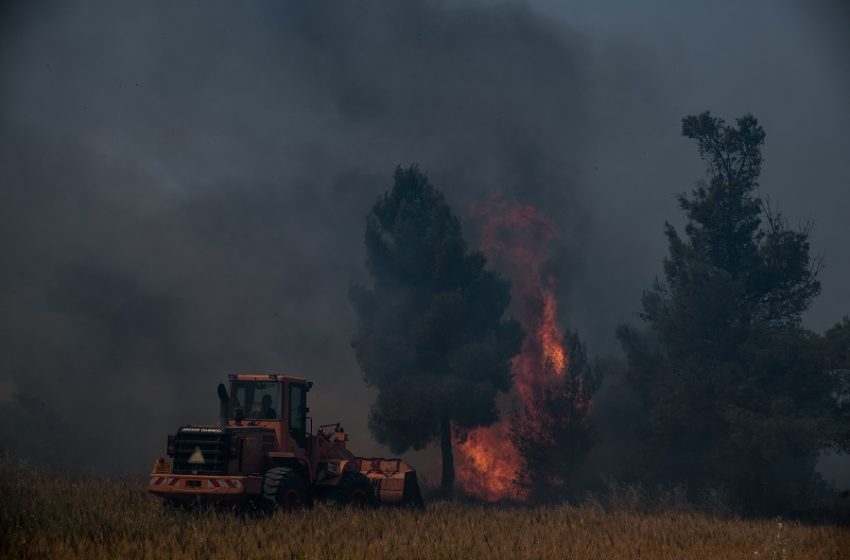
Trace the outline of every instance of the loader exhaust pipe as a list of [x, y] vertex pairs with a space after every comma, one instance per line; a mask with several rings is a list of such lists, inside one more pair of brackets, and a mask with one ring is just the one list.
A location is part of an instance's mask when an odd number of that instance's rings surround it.
[[229, 396], [226, 388], [224, 384], [220, 383], [217, 389], [220, 402], [219, 411], [219, 426], [224, 428], [227, 424], [227, 421], [229, 405]]

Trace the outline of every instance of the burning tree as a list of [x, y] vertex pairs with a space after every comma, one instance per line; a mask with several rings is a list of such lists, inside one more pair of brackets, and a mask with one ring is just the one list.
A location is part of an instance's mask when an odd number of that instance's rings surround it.
[[591, 391], [595, 383], [594, 375], [587, 359], [586, 348], [576, 333], [566, 333], [562, 344], [569, 359], [564, 365], [562, 371], [549, 376], [549, 382], [536, 388], [535, 394], [511, 419], [511, 440], [524, 460], [524, 465], [519, 474], [518, 483], [527, 493], [528, 499], [537, 503], [559, 501], [570, 497], [569, 477], [593, 444], [590, 423]]
[[452, 425], [467, 428], [491, 424], [499, 417], [495, 404], [497, 394], [508, 390], [511, 384], [510, 359], [519, 351], [523, 333], [517, 321], [502, 319], [510, 300], [510, 284], [494, 272], [485, 270], [485, 256], [479, 252], [467, 253], [460, 225], [442, 195], [415, 166], [396, 169], [393, 189], [379, 198], [368, 214], [365, 239], [367, 266], [373, 280], [372, 288], [354, 287], [350, 297], [358, 316], [358, 327], [352, 343], [366, 383], [378, 389], [378, 397], [370, 412], [370, 428], [376, 439], [400, 453], [409, 448], [419, 449], [438, 438], [442, 454], [442, 490], [451, 491], [455, 478], [452, 441]]
[[575, 335], [565, 335], [558, 322], [558, 303], [555, 294], [556, 278], [543, 272], [548, 261], [547, 244], [558, 234], [553, 222], [532, 206], [505, 203], [498, 195], [485, 204], [473, 208], [473, 214], [483, 220], [481, 248], [490, 260], [511, 279], [513, 298], [519, 309], [519, 320], [526, 334], [520, 352], [512, 361], [515, 390], [514, 399], [505, 403], [505, 417], [493, 426], [459, 431], [460, 481], [466, 491], [485, 500], [494, 501], [502, 499], [527, 500], [562, 496], [568, 473], [589, 447], [589, 424], [590, 402], [589, 371], [583, 346]]

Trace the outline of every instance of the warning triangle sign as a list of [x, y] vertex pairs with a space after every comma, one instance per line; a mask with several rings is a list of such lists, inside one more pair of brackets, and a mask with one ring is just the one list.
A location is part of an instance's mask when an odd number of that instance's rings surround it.
[[189, 464], [204, 464], [205, 460], [204, 456], [199, 446], [196, 446], [195, 450], [189, 458], [188, 461]]

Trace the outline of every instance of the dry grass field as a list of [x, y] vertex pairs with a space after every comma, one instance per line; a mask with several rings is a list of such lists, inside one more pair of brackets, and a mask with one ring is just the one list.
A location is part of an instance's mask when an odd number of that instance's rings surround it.
[[159, 501], [145, 493], [144, 481], [75, 480], [36, 474], [7, 460], [0, 466], [0, 558], [28, 559], [35, 558], [116, 559], [146, 558], [233, 559], [395, 559], [563, 558], [636, 559], [850, 559], [850, 528], [837, 525], [810, 525], [773, 519], [763, 520], [720, 519], [694, 513], [644, 514], [594, 505], [547, 507], [494, 507], [443, 502], [431, 503], [424, 512], [384, 508], [371, 511], [345, 511], [322, 506], [296, 514], [282, 514], [261, 518], [211, 511], [188, 513], [163, 510]]

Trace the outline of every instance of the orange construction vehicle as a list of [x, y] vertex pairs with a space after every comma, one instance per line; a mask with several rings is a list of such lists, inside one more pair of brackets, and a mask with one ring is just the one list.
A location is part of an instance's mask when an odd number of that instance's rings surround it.
[[422, 506], [422, 500], [415, 470], [399, 459], [369, 458], [355, 457], [346, 447], [347, 437], [339, 423], [319, 426], [314, 435], [306, 397], [313, 383], [301, 378], [272, 374], [238, 374], [229, 376], [230, 391], [222, 383], [218, 387], [220, 408], [218, 425], [187, 425], [168, 437], [167, 456], [157, 459], [150, 477], [149, 491], [171, 503], [188, 505], [201, 503], [245, 505], [264, 510], [291, 509], [311, 505], [314, 499], [327, 500], [342, 505], [368, 506], [386, 504]]

